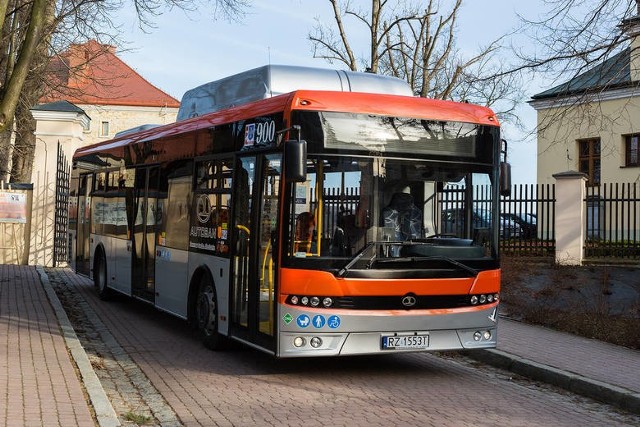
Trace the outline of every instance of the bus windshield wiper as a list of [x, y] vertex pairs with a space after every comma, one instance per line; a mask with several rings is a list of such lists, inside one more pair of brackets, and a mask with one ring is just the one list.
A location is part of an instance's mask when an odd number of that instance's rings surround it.
[[[363, 249], [354, 256], [352, 260], [348, 263], [341, 269], [338, 271], [337, 275], [340, 277], [344, 277], [350, 268], [352, 268], [364, 255], [367, 251], [369, 249], [373, 246], [382, 243], [387, 243], [383, 242], [372, 241], [365, 245]], [[375, 250], [372, 258], [369, 263], [371, 264], [373, 260], [376, 256], [376, 252]]]

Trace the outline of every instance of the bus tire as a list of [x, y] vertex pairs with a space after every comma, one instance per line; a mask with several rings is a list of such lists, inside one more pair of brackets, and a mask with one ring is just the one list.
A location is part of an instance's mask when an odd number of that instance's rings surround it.
[[94, 284], [97, 290], [99, 298], [102, 300], [108, 300], [111, 295], [111, 291], [108, 287], [107, 265], [105, 256], [101, 249], [96, 252], [96, 259], [94, 265]]
[[214, 284], [209, 274], [204, 274], [201, 279], [199, 285], [195, 308], [196, 324], [202, 341], [205, 347], [212, 350], [220, 350], [224, 348], [225, 338], [218, 331], [218, 302]]

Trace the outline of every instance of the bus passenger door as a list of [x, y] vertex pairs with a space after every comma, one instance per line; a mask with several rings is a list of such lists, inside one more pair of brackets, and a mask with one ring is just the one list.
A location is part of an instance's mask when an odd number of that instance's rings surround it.
[[156, 217], [159, 213], [157, 209], [157, 203], [159, 179], [159, 166], [136, 169], [134, 196], [134, 223], [131, 235], [132, 265], [132, 294], [143, 299], [153, 302], [155, 298], [155, 259]]
[[231, 333], [238, 337], [257, 344], [261, 347], [275, 351], [275, 263], [273, 257], [277, 250], [274, 246], [278, 213], [278, 194], [280, 186], [281, 154], [259, 156], [241, 157], [234, 180], [233, 209], [234, 223], [233, 227], [235, 247], [232, 265], [231, 288]]
[[90, 275], [90, 246], [89, 242], [91, 229], [90, 200], [90, 196], [93, 185], [93, 174], [80, 175], [79, 181], [78, 198], [77, 230], [76, 245], [76, 272], [86, 275]]

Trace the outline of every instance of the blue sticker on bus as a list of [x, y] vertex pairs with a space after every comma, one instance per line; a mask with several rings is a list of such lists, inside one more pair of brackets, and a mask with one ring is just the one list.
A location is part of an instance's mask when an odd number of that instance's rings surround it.
[[327, 323], [328, 327], [334, 329], [338, 328], [340, 326], [341, 320], [339, 316], [333, 315], [328, 318]]
[[310, 323], [310, 319], [308, 315], [304, 314], [300, 315], [299, 315], [296, 320], [298, 326], [302, 328], [306, 328], [309, 324]]
[[326, 322], [324, 316], [320, 315], [317, 315], [313, 317], [313, 326], [316, 328], [322, 328], [325, 324]]

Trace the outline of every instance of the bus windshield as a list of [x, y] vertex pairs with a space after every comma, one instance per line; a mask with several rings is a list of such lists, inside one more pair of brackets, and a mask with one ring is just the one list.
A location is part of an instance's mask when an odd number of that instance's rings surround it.
[[[322, 119], [325, 135], [312, 137], [308, 143], [311, 151], [323, 151], [328, 154], [309, 154], [306, 181], [293, 184], [289, 205], [288, 237], [289, 247], [285, 248], [285, 266], [330, 270], [340, 275], [353, 274], [357, 271], [391, 269], [433, 269], [456, 270], [457, 275], [495, 267], [497, 259], [497, 239], [502, 227], [497, 214], [497, 189], [495, 183], [494, 138], [479, 137], [478, 126], [443, 122], [431, 127], [427, 121], [372, 118], [368, 116], [363, 120], [379, 125], [375, 144], [356, 131], [363, 118], [356, 115], [341, 118], [334, 112], [331, 120]], [[400, 155], [400, 147], [406, 143], [407, 135], [411, 135], [411, 145], [429, 145], [430, 148], [415, 149]], [[398, 128], [395, 140], [388, 130]], [[348, 128], [349, 118], [355, 125], [351, 132]], [[342, 130], [336, 132], [336, 122]]]

